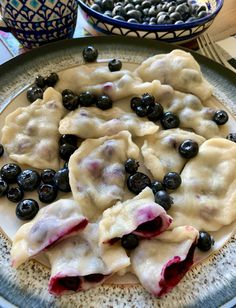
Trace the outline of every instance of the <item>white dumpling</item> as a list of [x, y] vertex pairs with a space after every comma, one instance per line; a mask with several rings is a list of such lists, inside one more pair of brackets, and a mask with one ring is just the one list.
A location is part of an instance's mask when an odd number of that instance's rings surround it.
[[88, 222], [87, 218], [82, 215], [79, 205], [74, 201], [70, 199], [61, 199], [40, 209], [35, 218], [21, 226], [13, 238], [11, 253], [12, 264], [15, 268], [24, 263], [29, 258], [37, 254], [60, 239], [76, 231], [84, 229]]
[[86, 139], [81, 145], [78, 150], [76, 150], [69, 160], [69, 179], [72, 192], [74, 199], [80, 204], [83, 214], [91, 220], [97, 219], [105, 209], [115, 204], [117, 200], [122, 200], [124, 192], [125, 174], [124, 164], [127, 158], [132, 158], [137, 159], [139, 154], [139, 149], [132, 141], [130, 132], [123, 131], [118, 134], [113, 136], [108, 136], [97, 139]]
[[212, 86], [206, 81], [201, 72], [200, 66], [196, 61], [191, 54], [181, 50], [176, 49], [169, 53], [156, 55], [145, 60], [135, 71], [137, 75], [144, 81], [160, 80], [161, 84], [167, 84], [171, 85], [174, 89], [185, 92], [194, 94], [202, 100], [208, 99], [212, 94]]
[[163, 106], [166, 111], [170, 111], [179, 116], [180, 124], [180, 128], [192, 130], [199, 135], [203, 136], [208, 139], [213, 137], [220, 136], [227, 136], [229, 128], [227, 123], [224, 125], [217, 125], [212, 119], [216, 110], [209, 107], [205, 107], [197, 96], [176, 91], [174, 91], [168, 99], [160, 100], [160, 102]]
[[132, 268], [137, 277], [144, 288], [155, 296], [161, 296], [170, 291], [174, 286], [178, 284], [185, 274], [193, 264], [194, 251], [196, 246], [196, 242], [198, 238], [198, 231], [190, 226], [182, 226], [184, 227], [177, 228], [171, 232], [167, 231], [163, 233], [156, 239], [140, 241], [139, 246], [130, 254]]
[[151, 173], [155, 179], [162, 181], [165, 174], [169, 172], [175, 172], [180, 173], [185, 164], [187, 160], [180, 155], [178, 149], [181, 143], [186, 140], [190, 139], [198, 143], [199, 147], [206, 139], [194, 133], [177, 128], [178, 129], [173, 129], [163, 130], [152, 135], [146, 137], [143, 145], [141, 149], [142, 154], [144, 159], [144, 163]]
[[60, 124], [59, 129], [60, 134], [72, 134], [84, 139], [89, 138], [100, 138], [98, 137], [113, 135], [123, 130], [127, 130], [134, 136], [142, 136], [155, 133], [159, 127], [150, 121], [144, 120], [139, 117], [133, 112], [126, 112], [119, 108], [115, 107], [105, 111], [95, 107], [83, 107], [71, 112], [61, 120]]
[[172, 218], [167, 214], [163, 207], [155, 203], [153, 192], [148, 186], [138, 195], [131, 199], [124, 202], [120, 202], [104, 211], [101, 219], [99, 222], [99, 244], [108, 243], [112, 244], [115, 241], [120, 239], [124, 235], [132, 233], [145, 238], [150, 238], [156, 236], [166, 230], [172, 222]]
[[236, 159], [236, 143], [222, 138], [213, 138], [206, 141], [200, 146], [198, 155], [189, 161], [185, 166], [181, 174], [182, 182], [181, 186], [172, 195], [174, 203], [168, 213], [173, 217], [173, 221], [171, 228], [187, 224], [191, 225], [199, 230], [210, 231], [216, 231], [222, 227], [231, 223], [236, 220], [236, 175], [235, 171]]
[[61, 94], [52, 88], [48, 88], [44, 93], [43, 98], [38, 100], [26, 107], [20, 107], [18, 108], [6, 117], [5, 124], [2, 130], [2, 139], [1, 141], [9, 155], [10, 158], [21, 164], [26, 164], [32, 167], [42, 169], [46, 168], [59, 169], [58, 145], [59, 135], [58, 129], [60, 121], [65, 112], [65, 110], [62, 104], [62, 99]]
[[130, 265], [130, 260], [125, 251], [121, 246], [117, 245], [109, 246], [106, 250], [102, 250], [98, 245], [98, 224], [88, 224], [88, 226], [81, 232], [75, 236], [64, 240], [48, 250], [47, 252], [51, 265], [51, 275], [49, 283], [49, 292], [53, 294], [58, 295], [75, 291], [80, 291], [89, 289], [101, 283], [117, 272], [124, 269]]

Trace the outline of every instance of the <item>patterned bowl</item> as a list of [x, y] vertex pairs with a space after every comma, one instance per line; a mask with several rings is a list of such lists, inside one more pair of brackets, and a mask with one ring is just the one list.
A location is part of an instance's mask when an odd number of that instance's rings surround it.
[[168, 42], [182, 42], [190, 40], [198, 36], [202, 33], [212, 24], [214, 19], [219, 12], [223, 5], [224, 0], [192, 0], [192, 2], [201, 5], [206, 5], [208, 14], [207, 16], [192, 22], [176, 25], [172, 24], [164, 25], [146, 25], [135, 23], [125, 22], [127, 21], [116, 20], [111, 17], [107, 16], [92, 9], [89, 7], [93, 4], [94, 0], [78, 0], [78, 2], [84, 17], [87, 21], [94, 29], [98, 33], [128, 36], [132, 36], [145, 38], [152, 39], [162, 40]]

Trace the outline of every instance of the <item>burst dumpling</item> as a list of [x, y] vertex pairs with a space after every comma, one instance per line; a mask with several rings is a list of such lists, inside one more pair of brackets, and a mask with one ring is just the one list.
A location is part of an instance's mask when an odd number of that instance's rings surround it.
[[115, 204], [117, 201], [122, 199], [124, 192], [125, 177], [124, 162], [130, 157], [137, 159], [139, 154], [139, 149], [132, 141], [130, 133], [126, 131], [123, 131], [116, 135], [104, 137], [97, 139], [88, 139], [82, 143], [78, 150], [74, 152], [69, 161], [69, 177], [71, 189], [74, 199], [80, 204], [83, 214], [91, 220], [96, 220], [102, 213], [105, 209]]
[[58, 145], [59, 135], [58, 129], [60, 121], [65, 112], [65, 110], [62, 104], [62, 99], [61, 94], [52, 88], [48, 88], [44, 93], [43, 100], [39, 99], [27, 107], [20, 107], [6, 117], [5, 124], [2, 130], [2, 143], [5, 147], [8, 153], [10, 158], [21, 164], [26, 164], [32, 167], [42, 169], [46, 168], [59, 169]]
[[39, 211], [33, 220], [21, 226], [14, 237], [11, 251], [12, 265], [16, 268], [29, 258], [37, 254], [63, 237], [68, 235], [76, 231], [84, 229], [88, 222], [87, 218], [82, 215], [79, 205], [74, 201], [70, 199], [61, 199], [57, 201], [39, 210]]
[[152, 134], [156, 132], [159, 127], [150, 121], [144, 120], [140, 118], [133, 112], [126, 112], [119, 108], [115, 107], [105, 111], [95, 107], [83, 107], [71, 112], [65, 117], [61, 120], [59, 130], [60, 134], [73, 134], [79, 137], [84, 139], [89, 138], [97, 138], [105, 136], [113, 135], [123, 130], [127, 130], [134, 136], [142, 136]]
[[152, 135], [146, 137], [143, 145], [141, 149], [142, 154], [144, 158], [144, 164], [149, 170], [152, 174], [155, 179], [162, 181], [164, 176], [168, 172], [175, 172], [180, 173], [185, 164], [187, 160], [180, 155], [178, 149], [181, 143], [186, 140], [190, 139], [198, 143], [199, 147], [206, 139], [194, 133], [177, 128], [178, 129], [173, 129], [163, 130], [159, 132]]
[[101, 219], [99, 222], [99, 244], [112, 243], [116, 240], [119, 240], [124, 235], [132, 233], [141, 236], [139, 237], [150, 238], [156, 236], [166, 230], [172, 222], [172, 218], [167, 214], [163, 207], [155, 203], [153, 192], [148, 186], [140, 194], [133, 198], [124, 202], [120, 202], [104, 211]]
[[142, 240], [139, 245], [131, 254], [131, 264], [134, 272], [145, 289], [156, 296], [162, 296], [171, 290], [174, 286], [178, 284], [185, 274], [193, 264], [194, 251], [196, 246], [196, 242], [198, 238], [198, 231], [190, 226], [183, 226], [173, 230], [172, 232], [168, 231], [163, 233], [155, 239], [149, 240]]
[[202, 100], [208, 99], [212, 94], [212, 87], [204, 78], [201, 72], [199, 64], [196, 61], [191, 54], [181, 50], [176, 49], [171, 52], [167, 54], [162, 54], [151, 57], [146, 60], [136, 69], [135, 73], [144, 81], [148, 81], [159, 80], [162, 84], [166, 84], [171, 85], [174, 89], [188, 93], [191, 93], [197, 96]]
[[115, 273], [126, 268], [130, 265], [130, 260], [123, 248], [118, 245], [108, 246], [106, 250], [102, 250], [98, 245], [98, 224], [88, 224], [85, 230], [74, 236], [64, 240], [48, 250], [47, 252], [51, 265], [51, 275], [49, 283], [49, 292], [53, 294], [58, 295], [74, 291], [80, 291], [89, 289], [103, 282]]
[[209, 231], [216, 231], [225, 225], [228, 225], [236, 219], [236, 176], [235, 172], [236, 156], [236, 143], [222, 138], [213, 138], [206, 141], [200, 146], [198, 155], [189, 161], [185, 166], [181, 174], [182, 182], [181, 186], [172, 195], [175, 203], [168, 213], [173, 217], [173, 221], [171, 228], [183, 225], [187, 223], [200, 230]]

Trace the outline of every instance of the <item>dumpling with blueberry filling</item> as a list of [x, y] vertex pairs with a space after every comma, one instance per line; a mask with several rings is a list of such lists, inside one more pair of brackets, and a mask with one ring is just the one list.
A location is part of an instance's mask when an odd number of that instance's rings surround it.
[[140, 241], [139, 246], [132, 251], [130, 257], [133, 271], [144, 288], [155, 296], [161, 296], [172, 290], [174, 286], [176, 286], [193, 264], [194, 252], [199, 234], [197, 230], [190, 226], [183, 226], [170, 231], [166, 231], [158, 236], [158, 238], [150, 240], [144, 240]]
[[168, 228], [172, 221], [172, 219], [161, 206], [154, 201], [154, 196], [152, 191], [148, 186], [138, 195], [131, 199], [124, 202], [120, 202], [104, 211], [101, 219], [99, 222], [99, 244], [112, 244], [122, 238], [122, 236], [132, 233], [143, 238], [151, 238], [160, 234]]
[[200, 146], [205, 140], [205, 138], [192, 132], [183, 130], [178, 128], [174, 129], [163, 130], [152, 135], [146, 137], [143, 145], [141, 149], [142, 154], [144, 159], [144, 163], [146, 167], [151, 173], [155, 179], [162, 181], [165, 174], [169, 172], [175, 172], [180, 173], [187, 160], [179, 154], [179, 147], [182, 142], [189, 139], [196, 142]]
[[145, 60], [135, 71], [136, 75], [140, 77], [144, 81], [148, 81], [159, 80], [162, 84], [166, 84], [171, 85], [174, 89], [188, 93], [192, 93], [198, 97], [202, 100], [208, 99], [212, 94], [212, 86], [208, 82], [203, 76], [199, 65], [192, 55], [190, 53], [180, 50], [176, 49], [169, 53], [156, 55]]
[[117, 201], [122, 199], [124, 194], [125, 174], [124, 163], [129, 157], [137, 159], [139, 154], [139, 149], [136, 144], [133, 143], [130, 132], [123, 131], [116, 135], [103, 137], [96, 139], [86, 139], [71, 157], [69, 161], [69, 179], [72, 192], [74, 199], [80, 204], [83, 214], [91, 220], [96, 220], [102, 213], [105, 209], [115, 204]]
[[100, 138], [98, 137], [113, 135], [123, 130], [127, 130], [134, 136], [142, 136], [152, 134], [156, 132], [159, 127], [150, 121], [144, 120], [140, 118], [134, 113], [126, 112], [119, 108], [115, 107], [105, 111], [99, 109], [95, 107], [85, 108], [87, 107], [83, 107], [71, 112], [63, 118], [60, 122], [59, 130], [60, 134], [72, 134], [84, 139], [89, 138]]
[[105, 251], [98, 246], [98, 224], [88, 224], [84, 230], [78, 234], [62, 241], [52, 248], [48, 249], [47, 253], [51, 266], [51, 275], [49, 283], [49, 292], [56, 295], [87, 290], [100, 284], [117, 272], [126, 269], [130, 264], [130, 260], [125, 251], [119, 244], [108, 247]]
[[70, 199], [61, 199], [43, 208], [41, 208], [33, 220], [21, 226], [14, 236], [11, 252], [12, 266], [17, 267], [23, 263], [29, 258], [37, 254], [50, 246], [62, 238], [77, 231], [84, 229], [88, 223], [87, 218], [82, 215], [79, 205], [74, 201]]
[[2, 143], [8, 153], [10, 158], [21, 164], [25, 164], [35, 168], [44, 169], [48, 168], [57, 169], [59, 168], [58, 146], [59, 134], [58, 129], [59, 123], [65, 112], [65, 110], [62, 104], [62, 99], [61, 94], [52, 88], [49, 88], [44, 92], [43, 99], [39, 99], [27, 107], [20, 107], [18, 108], [6, 117], [5, 124], [2, 130]]
[[173, 222], [170, 228], [172, 228], [183, 225], [187, 223], [200, 230], [209, 231], [217, 231], [222, 227], [230, 224], [236, 220], [236, 176], [235, 172], [236, 156], [236, 144], [226, 139], [220, 138], [213, 138], [206, 141], [200, 146], [198, 155], [189, 161], [185, 166], [181, 174], [182, 182], [181, 186], [171, 195], [174, 200], [174, 206], [170, 209], [169, 213], [173, 218]]

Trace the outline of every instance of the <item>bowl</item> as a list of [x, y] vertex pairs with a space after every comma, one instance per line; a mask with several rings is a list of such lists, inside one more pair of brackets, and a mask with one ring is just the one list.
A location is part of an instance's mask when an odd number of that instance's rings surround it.
[[81, 11], [88, 24], [99, 34], [107, 34], [128, 36], [139, 37], [164, 41], [180, 43], [194, 39], [208, 29], [211, 24], [213, 23], [214, 19], [219, 12], [223, 5], [224, 0], [189, 0], [192, 3], [198, 4], [200, 6], [205, 5], [207, 9], [207, 16], [190, 22], [186, 22], [182, 24], [161, 24], [149, 25], [138, 23], [134, 23], [115, 19], [104, 14], [94, 10], [90, 7], [94, 2], [94, 0], [78, 0]]

